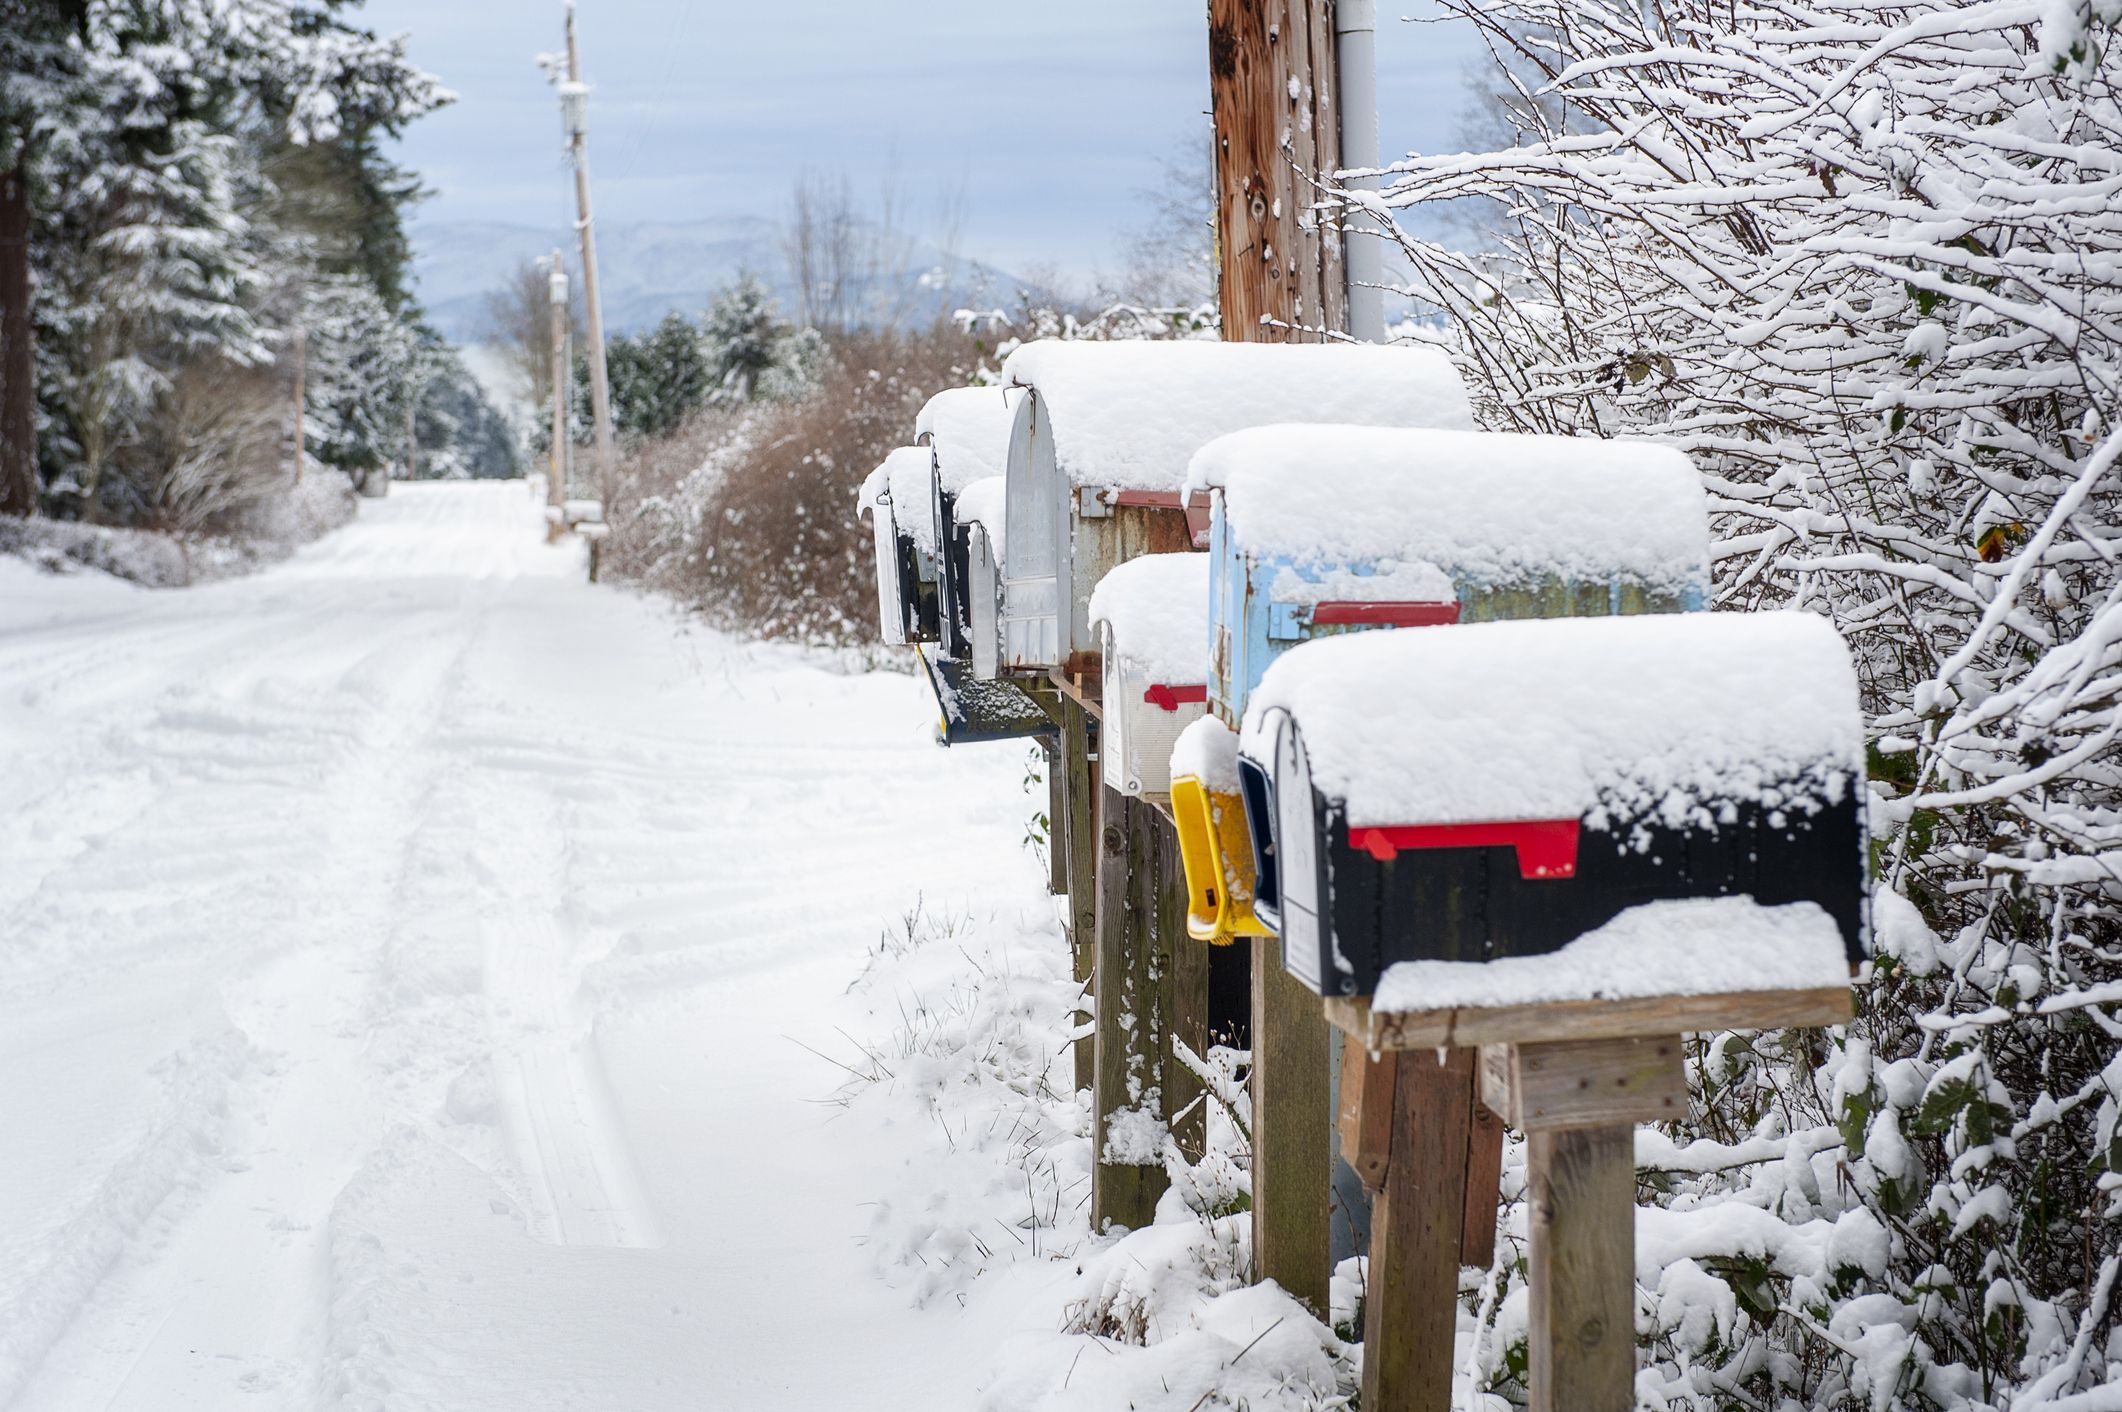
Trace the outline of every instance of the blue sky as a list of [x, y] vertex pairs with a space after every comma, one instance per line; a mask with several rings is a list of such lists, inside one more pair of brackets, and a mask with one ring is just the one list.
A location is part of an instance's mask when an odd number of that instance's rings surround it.
[[[1157, 181], [1158, 163], [1203, 127], [1207, 96], [1204, 0], [580, 0], [579, 21], [592, 100], [591, 163], [600, 221], [684, 220], [716, 215], [780, 216], [799, 169], [848, 173], [860, 191], [889, 167], [920, 217], [952, 190], [963, 191], [960, 249], [1008, 268], [1052, 267], [1074, 276], [1113, 265], [1116, 242], [1141, 213], [1140, 189]], [[460, 93], [459, 104], [416, 125], [400, 154], [435, 190], [423, 217], [557, 226], [572, 216], [554, 101], [531, 59], [561, 46], [561, 0], [368, 0], [368, 21], [384, 33], [407, 32], [412, 56]], [[1383, 0], [1380, 23], [1381, 122], [1386, 153], [1453, 148], [1470, 38], [1451, 27], [1400, 22], [1428, 4]]]

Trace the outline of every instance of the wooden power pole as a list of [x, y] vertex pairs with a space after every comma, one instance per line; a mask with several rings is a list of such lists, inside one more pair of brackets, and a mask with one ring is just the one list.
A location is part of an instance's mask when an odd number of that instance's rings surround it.
[[587, 85], [582, 82], [574, 0], [566, 0], [566, 79], [560, 88], [574, 178], [587, 324], [588, 352], [599, 494], [608, 503], [611, 497], [615, 454], [586, 148]]
[[1210, 63], [1220, 263], [1219, 297], [1224, 338], [1229, 341], [1314, 341], [1347, 331], [1347, 293], [1338, 234], [1315, 219], [1318, 175], [1340, 165], [1333, 0], [1210, 0]]
[[27, 155], [23, 155], [12, 170], [0, 174], [0, 514], [27, 517], [37, 513], [37, 463], [35, 441], [35, 371], [29, 264], [30, 205]]
[[[1225, 341], [1318, 341], [1346, 329], [1347, 295], [1339, 237], [1314, 217], [1317, 175], [1336, 169], [1339, 157], [1332, 0], [1210, 0], [1210, 62], [1219, 243], [1219, 301]], [[1285, 971], [1275, 937], [1253, 942], [1253, 1230], [1256, 1275], [1275, 1282], [1325, 1315], [1331, 1266], [1332, 1109], [1330, 1032], [1319, 999]]]

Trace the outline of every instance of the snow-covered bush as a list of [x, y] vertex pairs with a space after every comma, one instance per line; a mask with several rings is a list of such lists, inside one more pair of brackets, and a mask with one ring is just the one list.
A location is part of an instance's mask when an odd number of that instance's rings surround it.
[[[1434, 307], [1495, 428], [1658, 436], [1690, 448], [1705, 473], [1717, 522], [1717, 607], [1800, 606], [1832, 617], [1858, 653], [1870, 709], [1880, 956], [1847, 1033], [1709, 1037], [1693, 1055], [1701, 1102], [1664, 1151], [1640, 1153], [1647, 1193], [1639, 1330], [1652, 1356], [1639, 1390], [1649, 1406], [2036, 1409], [2122, 1377], [2114, 1287], [2122, 1259], [2122, 926], [2122, 577], [2116, 570], [2122, 436], [2122, 56], [2113, 1], [1870, 0], [1444, 0], [1482, 29], [1517, 92], [1515, 146], [1405, 162], [1381, 199], [1396, 211], [1477, 197], [1504, 213], [1491, 247], [1469, 255], [1401, 233], [1417, 297]], [[1511, 1325], [1521, 1295], [1493, 1300], [1478, 1371], [1501, 1394], [1522, 1386]]]
[[839, 1094], [854, 1121], [888, 1125], [906, 1165], [878, 1174], [868, 1250], [882, 1275], [920, 1305], [975, 1309], [997, 1302], [1018, 1311], [1007, 1323], [1033, 1329], [996, 1348], [983, 1377], [987, 1412], [1097, 1412], [1124, 1407], [1180, 1412], [1279, 1412], [1346, 1407], [1357, 1377], [1350, 1347], [1279, 1287], [1253, 1284], [1242, 1054], [1219, 1049], [1193, 1062], [1210, 1094], [1204, 1155], [1190, 1162], [1168, 1136], [1163, 1155], [1173, 1181], [1149, 1227], [1095, 1234], [1088, 1228], [1092, 1156], [1088, 1095], [1071, 1090], [1081, 994], [1058, 923], [939, 915], [917, 908], [882, 938], [854, 988], [877, 1021], [843, 1065], [853, 1076]]

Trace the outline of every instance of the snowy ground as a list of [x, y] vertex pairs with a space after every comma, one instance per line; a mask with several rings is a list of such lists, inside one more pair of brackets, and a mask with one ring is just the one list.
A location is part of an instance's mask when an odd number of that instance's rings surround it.
[[256, 578], [156, 594], [88, 575], [55, 580], [0, 558], [0, 1408], [758, 1408], [971, 1406], [1011, 1335], [1051, 1339], [1072, 1267], [1034, 1260], [999, 1272], [977, 1299], [927, 1299], [877, 1275], [876, 1202], [917, 1203], [936, 1135], [895, 1128], [890, 1105], [822, 1103], [847, 1076], [803, 1047], [851, 1058], [850, 1033], [875, 1034], [876, 990], [847, 990], [881, 931], [915, 904], [1011, 938], [1052, 934], [1038, 863], [1021, 845], [1028, 808], [1016, 749], [936, 751], [924, 691], [912, 677], [844, 676], [683, 626], [655, 603], [583, 584], [577, 547], [545, 548], [535, 508], [522, 485], [399, 486], [350, 528]]

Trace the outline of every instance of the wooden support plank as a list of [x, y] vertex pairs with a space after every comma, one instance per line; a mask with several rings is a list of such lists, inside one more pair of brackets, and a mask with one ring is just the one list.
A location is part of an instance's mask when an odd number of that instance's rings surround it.
[[1043, 766], [1049, 795], [1047, 818], [1048, 887], [1051, 895], [1060, 896], [1068, 893], [1067, 784], [1067, 765], [1065, 748], [1057, 738], [1049, 737], [1042, 741]]
[[1370, 1051], [1411, 1050], [1577, 1039], [1590, 1040], [1726, 1030], [1755, 1030], [1831, 1026], [1848, 1022], [1853, 1012], [1852, 994], [1846, 986], [1822, 989], [1559, 1002], [1493, 1009], [1473, 1008], [1387, 1013], [1373, 1012], [1367, 997], [1326, 999], [1326, 1013], [1336, 1027], [1360, 1040]]
[[1343, 1050], [1337, 1127], [1342, 1157], [1373, 1193], [1383, 1187], [1389, 1163], [1396, 1086], [1397, 1062], [1393, 1056], [1371, 1054], [1352, 1036], [1341, 1036]]
[[1473, 1106], [1465, 1173], [1464, 1199], [1465, 1207], [1460, 1258], [1461, 1265], [1487, 1270], [1494, 1262], [1505, 1124], [1504, 1118], [1476, 1094]]
[[1319, 1010], [1318, 998], [1283, 968], [1279, 938], [1253, 938], [1253, 1045], [1249, 1082], [1252, 1110], [1252, 1224], [1256, 1278], [1271, 1279], [1323, 1316], [1327, 1311], [1331, 1269], [1331, 1147], [1334, 1113], [1330, 1088], [1331, 1032]]
[[[1156, 869], [1152, 880], [1157, 932], [1170, 959], [1168, 966], [1172, 1038], [1183, 1042], [1195, 1055], [1207, 1055], [1210, 1023], [1210, 947], [1192, 939], [1186, 930], [1187, 895], [1176, 827], [1169, 815], [1151, 806], [1140, 817], [1156, 836]], [[1164, 1063], [1166, 1112], [1176, 1115], [1171, 1129], [1181, 1151], [1191, 1162], [1204, 1157], [1207, 1127], [1203, 1087], [1193, 1071], [1173, 1057]]]
[[[1101, 795], [1095, 927], [1097, 978], [1093, 1227], [1114, 1223], [1135, 1229], [1149, 1224], [1168, 1181], [1159, 1153], [1116, 1153], [1111, 1141], [1119, 1114], [1139, 1114], [1165, 1125], [1184, 1150], [1199, 1155], [1205, 1126], [1198, 1079], [1172, 1054], [1175, 1035], [1198, 1048], [1206, 1043], [1207, 961], [1201, 946], [1186, 935], [1177, 836], [1166, 820], [1144, 802], [1107, 789]], [[1177, 1124], [1172, 1119], [1191, 1105], [1195, 1110]]]
[[1534, 1412], [1631, 1412], [1635, 1405], [1633, 1132], [1626, 1122], [1593, 1126], [1534, 1129], [1528, 1136], [1531, 1234], [1529, 1337], [1531, 1406]]
[[1463, 1184], [1474, 1100], [1473, 1052], [1453, 1049], [1442, 1056], [1410, 1053], [1387, 1057], [1397, 1069], [1390, 1164], [1385, 1185], [1372, 1208], [1372, 1239], [1366, 1297], [1361, 1403], [1366, 1412], [1446, 1412], [1450, 1404], [1457, 1311], [1457, 1287], [1466, 1205]]
[[1687, 1113], [1688, 1097], [1681, 1038], [1674, 1035], [1514, 1045], [1506, 1051], [1504, 1116], [1514, 1125], [1528, 1132], [1544, 1128], [1678, 1120]]
[[[1064, 803], [1056, 839], [1065, 857], [1065, 889], [1068, 899], [1067, 917], [1074, 977], [1086, 990], [1086, 1007], [1091, 1007], [1095, 986], [1095, 942], [1098, 875], [1097, 779], [1092, 753], [1094, 728], [1079, 703], [1064, 698], [1058, 700]], [[1092, 1042], [1078, 1042], [1075, 1048], [1075, 1080], [1078, 1090], [1092, 1089], [1095, 1081], [1095, 1048]]]

